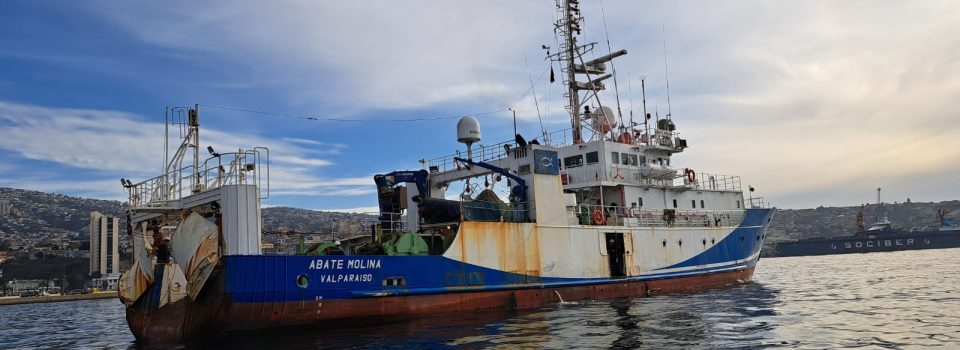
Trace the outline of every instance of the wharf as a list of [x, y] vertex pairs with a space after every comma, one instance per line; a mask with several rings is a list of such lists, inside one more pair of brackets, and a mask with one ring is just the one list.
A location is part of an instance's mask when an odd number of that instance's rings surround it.
[[114, 290], [110, 292], [105, 292], [82, 294], [69, 295], [47, 296], [23, 297], [0, 297], [0, 305], [12, 305], [21, 304], [42, 303], [61, 302], [85, 300], [118, 298], [117, 294]]

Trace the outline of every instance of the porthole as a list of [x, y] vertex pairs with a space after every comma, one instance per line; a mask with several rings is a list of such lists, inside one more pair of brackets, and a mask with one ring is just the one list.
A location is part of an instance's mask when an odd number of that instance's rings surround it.
[[683, 243], [682, 240], [678, 240], [678, 246], [682, 246]]
[[760, 240], [760, 236], [758, 234], [756, 237], [757, 242], [758, 241]]
[[739, 239], [741, 243], [744, 242], [744, 238], [745, 239], [743, 235], [741, 235], [740, 234]]
[[306, 275], [302, 274], [297, 276], [296, 281], [298, 287], [301, 288], [307, 288], [309, 284], [309, 279]]
[[665, 240], [664, 241], [663, 239], [662, 244], [664, 247], [667, 245], [667, 241]]
[[705, 238], [702, 239], [702, 243], [705, 247], [707, 242]]
[[[382, 283], [383, 286], [406, 286], [405, 277], [388, 277], [383, 280]], [[482, 275], [480, 278], [482, 279]]]
[[711, 244], [715, 244], [715, 238], [711, 238]]

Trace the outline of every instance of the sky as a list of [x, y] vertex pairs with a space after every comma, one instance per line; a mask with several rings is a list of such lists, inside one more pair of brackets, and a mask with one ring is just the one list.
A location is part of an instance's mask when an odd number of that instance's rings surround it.
[[[223, 1], [0, 1], [0, 185], [88, 197], [125, 200], [120, 177], [141, 181], [161, 174], [163, 159], [163, 107], [201, 105], [201, 145], [225, 151], [262, 145], [271, 149], [271, 195], [263, 205], [326, 210], [373, 211], [376, 204], [373, 174], [420, 168], [418, 161], [452, 154], [464, 147], [455, 141], [457, 116], [477, 115], [483, 130], [483, 143], [493, 144], [513, 138], [512, 109], [517, 111], [518, 130], [530, 139], [542, 132], [569, 128], [560, 83], [548, 83], [549, 64], [540, 45], [556, 46], [554, 1]], [[630, 54], [616, 60], [617, 90], [608, 80], [607, 102], [619, 97], [622, 110], [640, 114], [640, 81], [644, 78], [648, 107], [664, 115], [668, 109], [691, 148], [673, 158], [673, 165], [709, 173], [738, 175], [770, 203], [783, 208], [853, 205], [875, 201], [875, 189], [882, 186], [884, 201], [938, 201], [960, 199], [960, 47], [960, 1], [708, 1], [660, 2], [607, 0], [583, 2], [584, 41], [598, 41], [594, 55], [625, 48]], [[335, 122], [287, 116], [341, 119]]]

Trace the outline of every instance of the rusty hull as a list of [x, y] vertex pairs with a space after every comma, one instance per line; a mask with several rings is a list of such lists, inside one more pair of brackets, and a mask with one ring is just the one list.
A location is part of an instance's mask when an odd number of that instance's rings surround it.
[[234, 303], [221, 294], [223, 283], [222, 274], [216, 274], [215, 280], [196, 301], [185, 299], [158, 310], [146, 310], [149, 293], [127, 310], [127, 319], [131, 330], [138, 340], [151, 343], [177, 343], [216, 335], [226, 331], [261, 329], [283, 326], [308, 325], [335, 326], [346, 323], [365, 323], [420, 315], [474, 312], [490, 310], [528, 309], [561, 302], [560, 296], [566, 301], [642, 297], [663, 294], [693, 292], [743, 283], [752, 277], [754, 267], [705, 275], [641, 281], [637, 280], [557, 288], [534, 287], [526, 289], [452, 293], [410, 296], [391, 296], [355, 299], [256, 303]]

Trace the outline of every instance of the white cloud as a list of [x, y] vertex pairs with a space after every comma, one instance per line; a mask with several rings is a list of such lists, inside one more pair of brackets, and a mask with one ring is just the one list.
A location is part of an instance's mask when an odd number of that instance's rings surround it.
[[[519, 21], [523, 33], [550, 33], [551, 8], [520, 3], [474, 3], [421, 1], [398, 4], [385, 1], [367, 2], [198, 3], [185, 1], [177, 5], [166, 3], [153, 6], [96, 6], [91, 9], [143, 40], [157, 45], [222, 57], [247, 66], [269, 86], [286, 86], [300, 102], [321, 101], [328, 105], [351, 108], [413, 108], [451, 101], [494, 102], [506, 106], [504, 99], [515, 90], [514, 84], [524, 71], [515, 18], [539, 17], [543, 22]], [[500, 57], [512, 57], [506, 65]], [[170, 25], [170, 18], [175, 18], [178, 25]]]
[[305, 166], [316, 167], [327, 166], [333, 164], [330, 161], [322, 159], [315, 159], [305, 158], [294, 156], [273, 156], [271, 160], [292, 165]]
[[[614, 48], [627, 48], [631, 53], [618, 61], [620, 96], [626, 114], [630, 100], [626, 87], [632, 83], [634, 111], [640, 111], [639, 76], [646, 76], [648, 107], [667, 113], [660, 22], [665, 22], [674, 118], [693, 147], [675, 160], [701, 170], [740, 174], [787, 206], [814, 206], [806, 192], [843, 193], [849, 186], [867, 181], [905, 184], [921, 175], [945, 172], [960, 159], [959, 112], [955, 101], [960, 91], [960, 1], [900, 2], [896, 1], [690, 2], [642, 3], [612, 0], [603, 2]], [[552, 33], [554, 10], [552, 2], [514, 2], [418, 1], [399, 4], [385, 1], [248, 3], [184, 1], [180, 3], [92, 5], [91, 10], [124, 31], [165, 50], [218, 59], [246, 68], [244, 73], [263, 88], [290, 91], [289, 103], [340, 115], [388, 109], [427, 109], [440, 106], [489, 106], [492, 111], [513, 104], [545, 66], [539, 44], [556, 45]], [[18, 120], [28, 137], [3, 129], [11, 140], [0, 140], [0, 147], [18, 150], [25, 158], [50, 160], [82, 167], [135, 171], [157, 168], [156, 155], [143, 157], [159, 140], [133, 128], [127, 114], [96, 114], [96, 120], [119, 122], [110, 126], [90, 126], [78, 118], [55, 125]], [[287, 162], [277, 168], [278, 190], [302, 190], [306, 193], [361, 192], [359, 184], [330, 188], [308, 170], [329, 165], [327, 158], [289, 159], [317, 153], [292, 152], [276, 158]], [[564, 125], [562, 93], [555, 83], [548, 92], [537, 82], [540, 107], [548, 126]], [[595, 53], [606, 52], [599, 3], [583, 3], [587, 40], [601, 42]], [[111, 160], [90, 157], [96, 149], [81, 139], [97, 135], [103, 129], [116, 136]], [[22, 146], [49, 126], [59, 135], [76, 130], [74, 138], [44, 140], [50, 147]], [[518, 103], [519, 118], [532, 121], [536, 113], [531, 95]], [[291, 139], [278, 141], [295, 150], [308, 151], [317, 144]], [[517, 32], [522, 34], [530, 67], [524, 64]], [[613, 81], [607, 82], [606, 102], [613, 101]], [[956, 189], [929, 196], [959, 196]], [[852, 195], [841, 195], [836, 201], [855, 202]]]
[[[91, 170], [100, 178], [110, 175], [140, 181], [160, 174], [162, 159], [162, 124], [145, 122], [138, 116], [122, 112], [84, 109], [69, 109], [32, 106], [0, 101], [0, 149], [6, 150], [28, 159], [52, 162], [69, 168]], [[299, 146], [305, 142], [277, 140], [260, 136], [206, 128], [202, 130], [201, 146], [212, 145], [219, 153], [256, 146], [265, 146], [271, 149], [270, 188], [275, 195], [319, 196], [324, 195], [354, 196], [372, 193], [372, 178], [325, 178], [318, 175], [318, 169], [333, 163], [329, 160], [310, 156], [318, 152]], [[54, 191], [67, 191], [117, 199], [121, 191], [117, 180], [88, 180], [87, 176], [67, 181], [48, 176], [24, 179], [18, 178], [0, 178], [0, 185]], [[336, 145], [334, 149], [344, 149], [344, 145]]]
[[271, 195], [282, 196], [317, 196], [321, 197], [326, 196], [358, 196], [371, 194], [376, 192], [376, 190], [372, 188], [340, 188], [338, 189], [323, 189], [301, 190], [281, 190], [271, 191]]
[[289, 142], [304, 144], [314, 146], [320, 146], [325, 145], [324, 143], [319, 141], [306, 139], [299, 138], [295, 138], [285, 137], [282, 139]]

